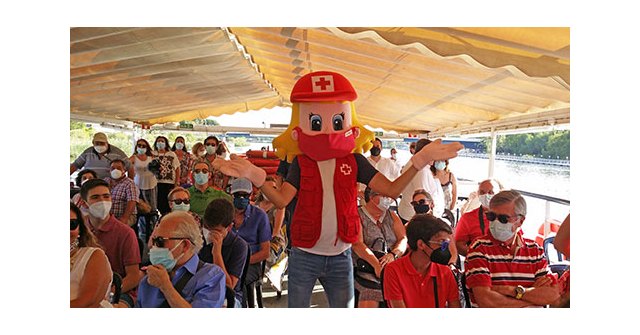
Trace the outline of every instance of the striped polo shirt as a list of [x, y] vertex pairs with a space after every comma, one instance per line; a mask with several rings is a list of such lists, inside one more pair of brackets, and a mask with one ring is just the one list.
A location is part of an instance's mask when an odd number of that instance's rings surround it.
[[465, 263], [466, 284], [471, 300], [472, 307], [478, 307], [472, 292], [472, 287], [483, 286], [504, 285], [532, 287], [536, 279], [547, 275], [556, 283], [556, 278], [550, 271], [544, 255], [544, 250], [532, 240], [521, 237], [515, 256], [507, 244], [497, 240], [489, 233], [476, 239], [470, 246]]

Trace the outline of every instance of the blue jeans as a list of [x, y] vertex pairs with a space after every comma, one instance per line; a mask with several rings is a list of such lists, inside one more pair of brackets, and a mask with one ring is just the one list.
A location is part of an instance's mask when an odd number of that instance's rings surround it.
[[330, 307], [354, 308], [354, 300], [353, 269], [351, 255], [351, 248], [338, 255], [330, 256], [315, 255], [293, 247], [290, 254], [288, 272], [288, 308], [310, 307], [310, 301], [314, 285], [318, 279], [323, 287]]

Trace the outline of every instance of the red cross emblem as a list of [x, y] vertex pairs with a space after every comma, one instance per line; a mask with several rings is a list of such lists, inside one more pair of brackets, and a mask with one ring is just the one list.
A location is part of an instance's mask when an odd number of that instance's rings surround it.
[[312, 85], [312, 90], [314, 93], [317, 92], [333, 92], [335, 91], [334, 86], [333, 76], [331, 75], [325, 75], [321, 76], [313, 76], [311, 77]]
[[344, 163], [343, 163], [340, 168], [340, 171], [346, 176], [351, 174], [352, 170], [352, 169], [348, 164]]

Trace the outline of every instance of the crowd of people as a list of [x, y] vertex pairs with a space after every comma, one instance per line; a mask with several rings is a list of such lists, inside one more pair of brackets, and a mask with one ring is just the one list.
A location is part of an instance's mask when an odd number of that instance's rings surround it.
[[[310, 244], [309, 249], [292, 247], [290, 242], [307, 233], [291, 222], [317, 214], [296, 210], [295, 201], [322, 201], [328, 195], [301, 194], [300, 182], [308, 176], [298, 160], [292, 165], [285, 163], [259, 187], [249, 179], [224, 173], [220, 161], [229, 161], [229, 149], [213, 135], [193, 145], [190, 151], [184, 137], [178, 136], [171, 144], [168, 138], [159, 135], [150, 146], [146, 139], [138, 139], [131, 157], [110, 143], [104, 133], [95, 133], [92, 144], [70, 166], [71, 173], [78, 171], [75, 183], [79, 190], [71, 199], [71, 307], [224, 307], [254, 307], [254, 289], [262, 284], [265, 271], [288, 255], [318, 263], [316, 268], [300, 268], [294, 264], [288, 269], [290, 307], [309, 306], [307, 288], [319, 279], [323, 284], [331, 307], [510, 307], [557, 306], [568, 304], [568, 272], [560, 280], [550, 271], [541, 246], [523, 236], [521, 227], [527, 215], [525, 199], [518, 192], [504, 189], [496, 179], [480, 181], [476, 193], [479, 207], [466, 209], [458, 221], [446, 213], [459, 208], [457, 182], [447, 159], [432, 161], [404, 182], [396, 198], [380, 191], [379, 173], [389, 182], [399, 179], [412, 165], [399, 166], [393, 150], [389, 158], [381, 156], [382, 140], [372, 140], [369, 158], [357, 162], [359, 187], [354, 212], [359, 229], [350, 244], [338, 239]], [[310, 251], [318, 244], [326, 245], [324, 252], [331, 254], [337, 249], [344, 259], [330, 266]], [[147, 212], [158, 212], [159, 220], [143, 236], [138, 227], [144, 206]], [[322, 277], [325, 271], [343, 272], [353, 279], [350, 285], [341, 279]], [[415, 142], [412, 154], [417, 154], [431, 143], [427, 138]], [[559, 243], [568, 258], [568, 239], [563, 229]], [[117, 277], [118, 296], [113, 295]], [[347, 210], [334, 206], [331, 211]]]

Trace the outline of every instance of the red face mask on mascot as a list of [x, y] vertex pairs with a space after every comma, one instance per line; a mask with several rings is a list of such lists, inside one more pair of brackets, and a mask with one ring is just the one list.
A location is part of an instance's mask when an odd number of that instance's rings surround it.
[[320, 134], [312, 136], [304, 134], [300, 126], [293, 129], [296, 129], [298, 136], [298, 143], [300, 150], [312, 159], [316, 161], [322, 161], [330, 159], [343, 157], [351, 153], [355, 146], [355, 126], [346, 131], [340, 133]]

